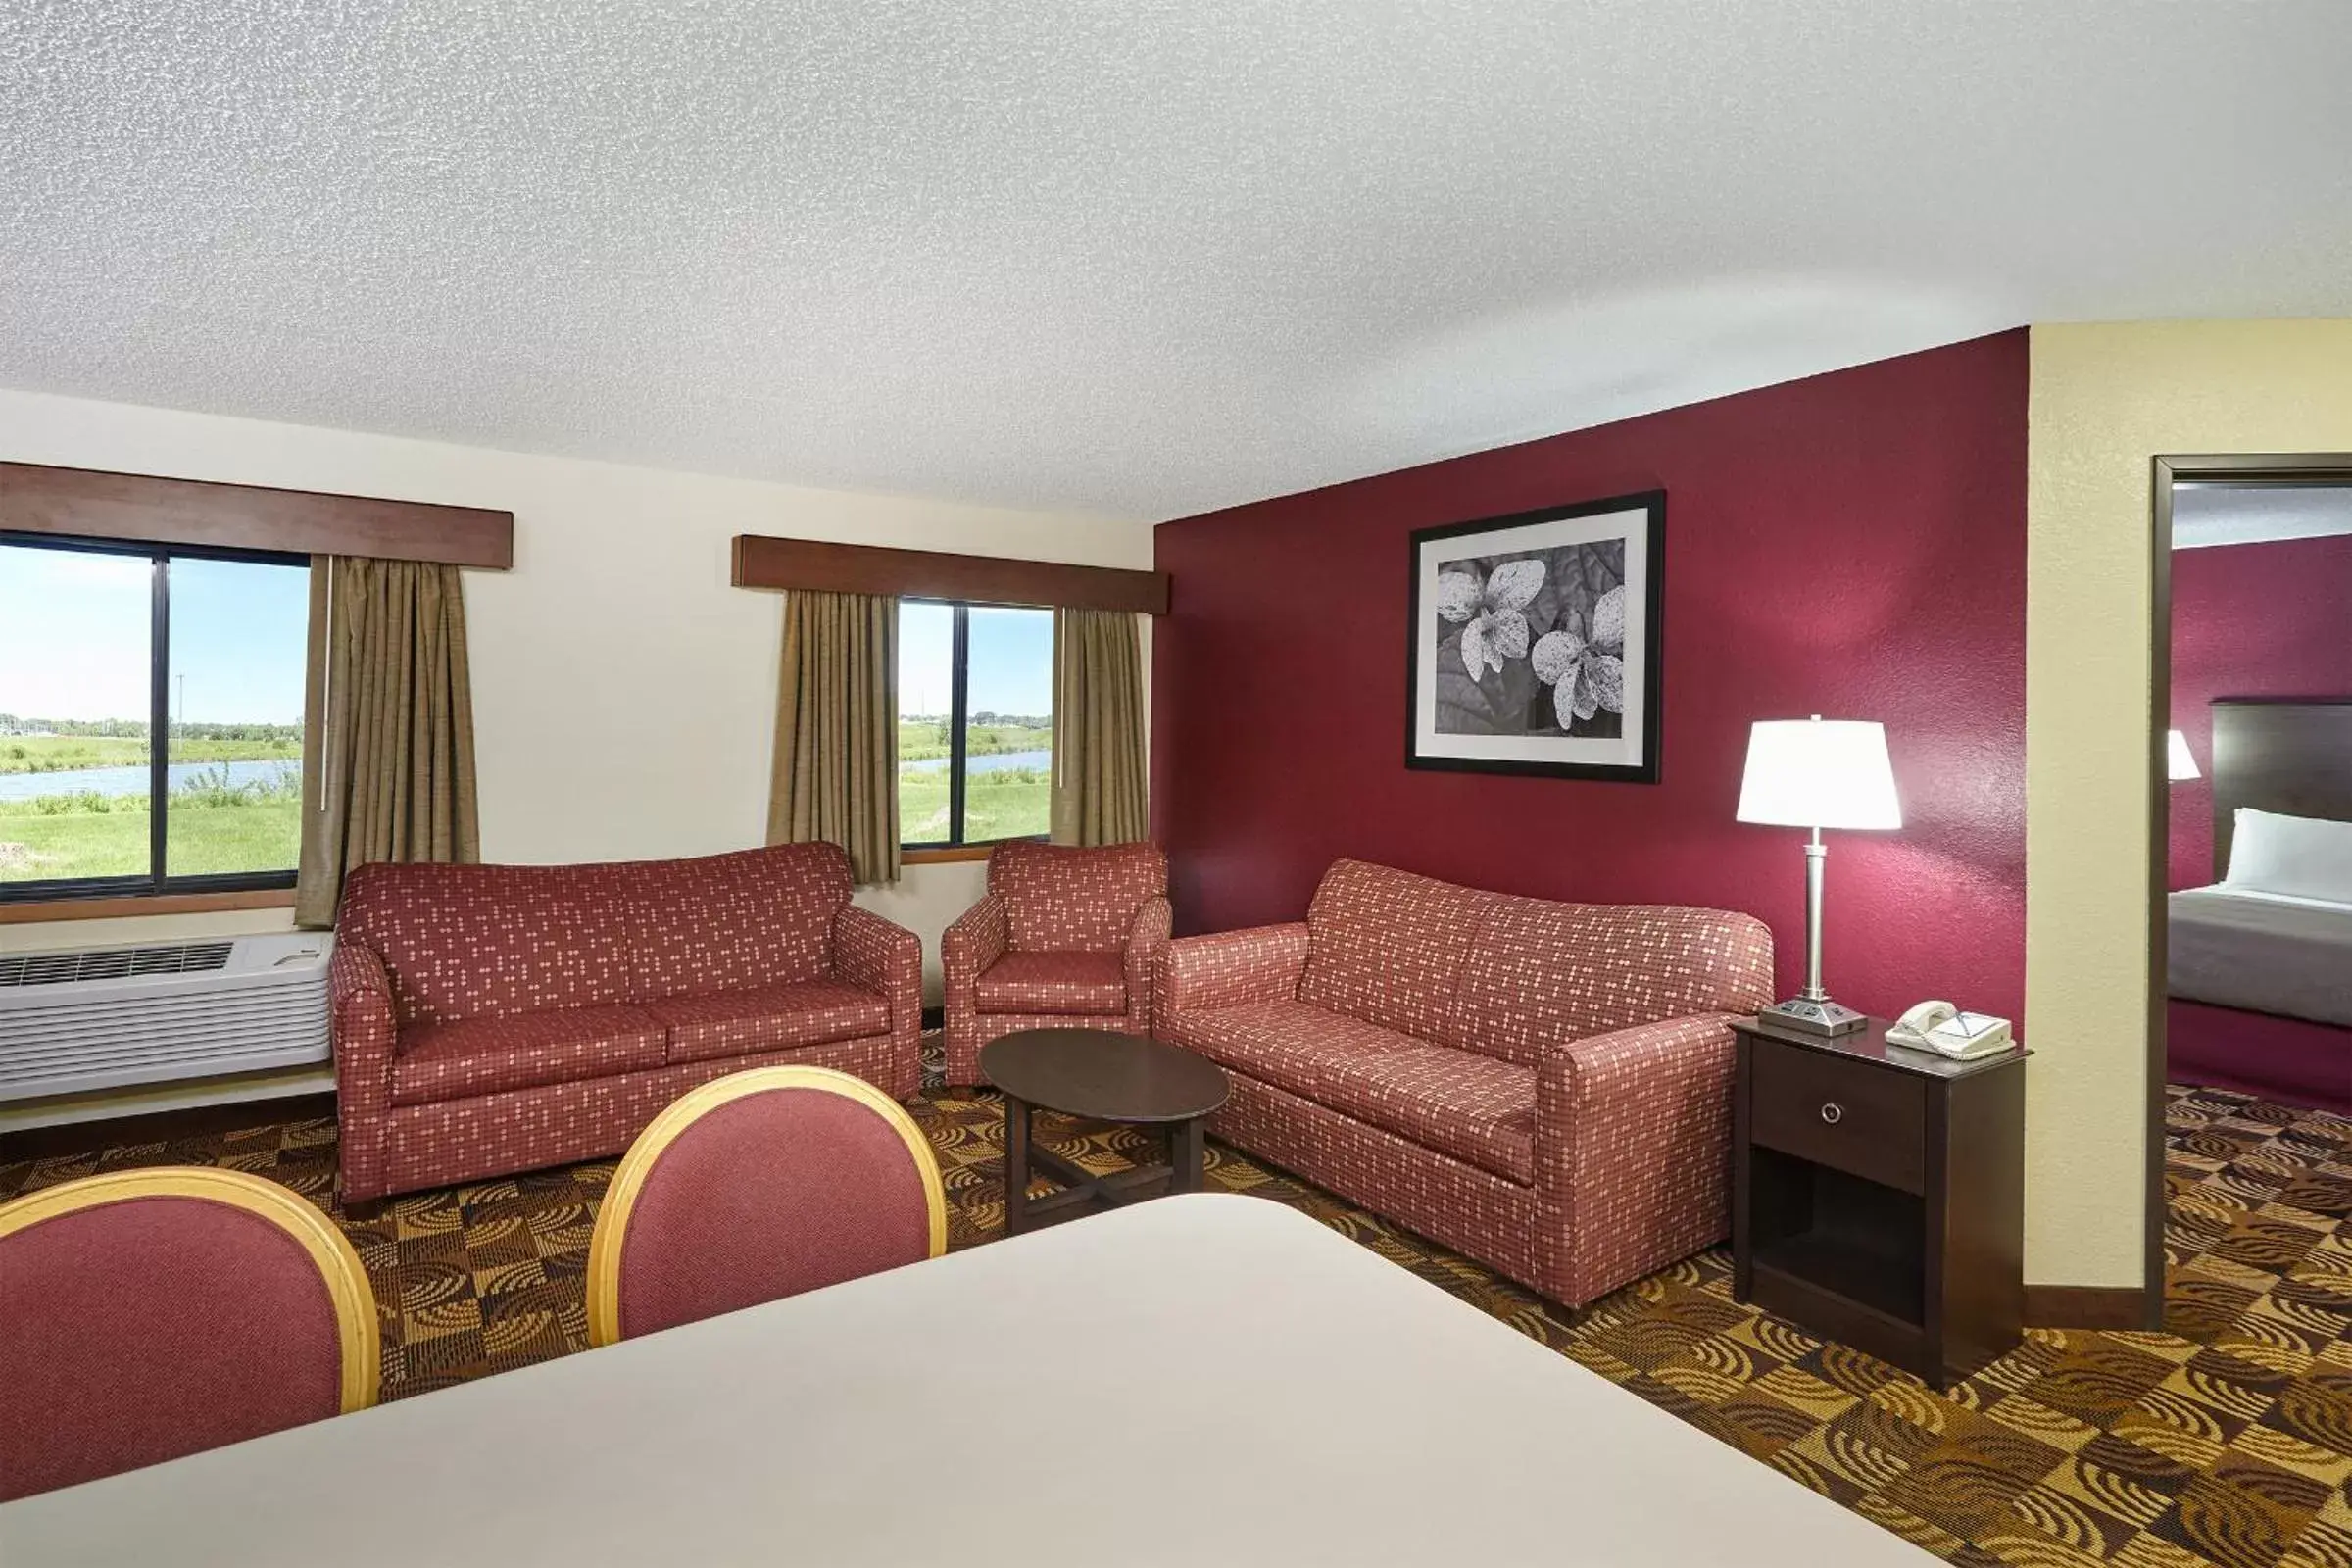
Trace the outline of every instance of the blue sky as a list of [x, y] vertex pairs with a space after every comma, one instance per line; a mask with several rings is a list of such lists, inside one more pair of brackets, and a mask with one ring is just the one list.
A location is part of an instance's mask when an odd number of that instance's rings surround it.
[[[0, 545], [0, 712], [50, 719], [146, 718], [149, 707], [150, 564], [143, 559]], [[308, 615], [308, 572], [300, 567], [185, 560], [172, 564], [172, 675], [186, 675], [184, 710], [176, 677], [172, 685], [175, 712], [190, 722], [300, 723], [303, 717]]]
[[[1053, 614], [1050, 611], [975, 608], [969, 613], [970, 662], [967, 710], [1046, 716], [1052, 710]], [[900, 608], [900, 713], [905, 716], [946, 715], [951, 702], [952, 612], [949, 606], [908, 601]]]

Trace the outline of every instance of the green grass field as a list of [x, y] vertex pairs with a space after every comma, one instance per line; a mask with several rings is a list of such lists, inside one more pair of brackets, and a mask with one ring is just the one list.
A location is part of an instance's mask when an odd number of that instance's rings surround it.
[[[0, 736], [0, 774], [41, 773], [99, 767], [137, 765], [148, 760], [147, 741], [140, 737], [32, 736]], [[174, 762], [210, 762], [255, 760], [300, 760], [302, 747], [298, 739], [270, 740], [182, 738], [171, 741], [170, 760]]]
[[[0, 802], [0, 882], [143, 874], [149, 869], [149, 814], [141, 801], [122, 809], [42, 812], [27, 803]], [[232, 804], [194, 804], [175, 800], [170, 810], [169, 874], [177, 876], [293, 867], [299, 855], [301, 805], [298, 795]]]
[[[967, 726], [966, 747], [968, 755], [989, 755], [1036, 750], [1043, 751], [1052, 749], [1052, 728], [1011, 725]], [[902, 760], [921, 760], [950, 756], [950, 747], [941, 733], [946, 721], [937, 718], [902, 719], [899, 724], [899, 756]]]
[[[0, 882], [142, 874], [148, 869], [149, 814], [144, 797], [49, 796], [29, 801], [0, 801]], [[210, 789], [176, 792], [170, 808], [169, 875], [183, 876], [280, 868], [295, 865], [299, 854], [300, 801], [295, 792]], [[967, 783], [966, 843], [1044, 835], [1050, 828], [1051, 785], [1047, 768], [970, 773]], [[81, 768], [138, 765], [146, 760], [146, 741], [139, 737], [0, 736], [0, 773], [50, 773]], [[947, 771], [903, 768], [900, 777], [902, 838], [908, 842], [941, 841], [950, 836]], [[182, 739], [172, 742], [172, 760], [197, 762], [259, 760], [300, 760], [298, 741]], [[974, 756], [1051, 750], [1052, 730], [1044, 727], [994, 725], [970, 729], [966, 745]], [[901, 723], [901, 757], [911, 761], [948, 756], [934, 720]]]
[[[970, 773], [966, 792], [966, 842], [1045, 835], [1051, 823], [1051, 780], [1044, 769], [1015, 769], [998, 773]], [[949, 788], [945, 771], [902, 770], [899, 781], [901, 837], [906, 843], [938, 842], [949, 838]]]

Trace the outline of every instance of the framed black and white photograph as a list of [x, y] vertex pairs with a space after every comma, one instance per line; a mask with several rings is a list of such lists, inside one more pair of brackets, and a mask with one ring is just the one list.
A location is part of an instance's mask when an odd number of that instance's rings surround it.
[[1647, 492], [1413, 532], [1409, 659], [1407, 766], [1653, 783], [1659, 779], [1661, 631], [1664, 491]]

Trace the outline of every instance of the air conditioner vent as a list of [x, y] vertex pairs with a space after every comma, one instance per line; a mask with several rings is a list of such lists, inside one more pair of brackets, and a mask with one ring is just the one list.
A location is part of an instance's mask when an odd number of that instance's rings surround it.
[[232, 1073], [316, 1064], [328, 1060], [327, 977], [332, 942], [325, 934], [299, 932], [140, 947], [23, 954], [0, 959], [0, 1102]]
[[139, 975], [195, 973], [224, 968], [232, 949], [229, 942], [199, 942], [92, 951], [44, 953], [0, 959], [0, 987], [75, 984]]

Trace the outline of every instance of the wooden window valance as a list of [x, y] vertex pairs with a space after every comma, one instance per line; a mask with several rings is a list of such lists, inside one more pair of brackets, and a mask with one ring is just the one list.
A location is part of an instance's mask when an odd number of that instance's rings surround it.
[[513, 566], [513, 515], [511, 512], [0, 462], [0, 530], [175, 545], [428, 562], [504, 570]]
[[1169, 578], [1163, 572], [741, 534], [733, 542], [732, 584], [737, 587], [866, 594], [994, 605], [1073, 608], [1165, 615], [1169, 603]]

